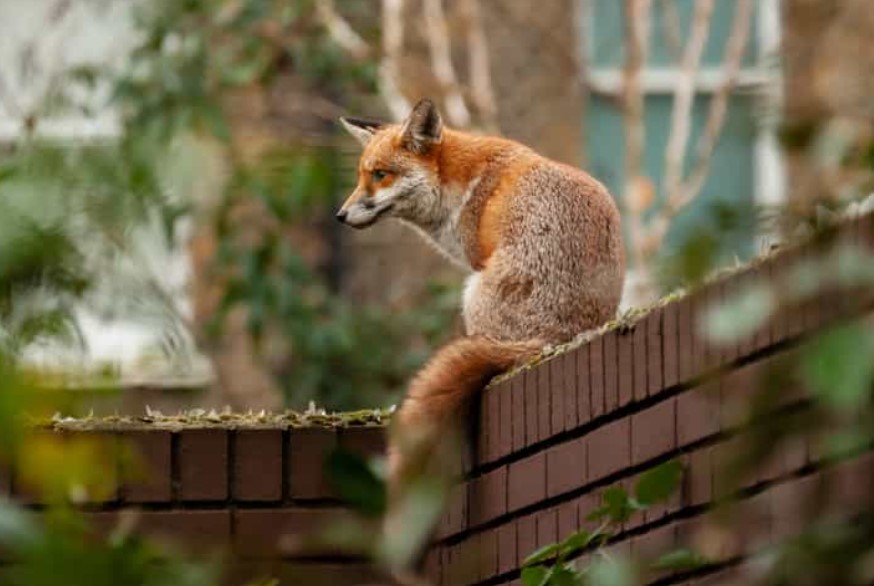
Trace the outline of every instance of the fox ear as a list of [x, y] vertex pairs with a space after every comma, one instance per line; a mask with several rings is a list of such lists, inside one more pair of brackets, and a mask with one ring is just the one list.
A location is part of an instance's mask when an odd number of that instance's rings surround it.
[[348, 117], [341, 117], [340, 121], [344, 128], [364, 146], [368, 144], [375, 132], [383, 126], [383, 123], [375, 121]]
[[426, 153], [432, 145], [437, 144], [441, 141], [443, 126], [441, 117], [434, 104], [429, 98], [423, 98], [415, 106], [403, 125], [402, 135], [404, 147], [418, 153]]

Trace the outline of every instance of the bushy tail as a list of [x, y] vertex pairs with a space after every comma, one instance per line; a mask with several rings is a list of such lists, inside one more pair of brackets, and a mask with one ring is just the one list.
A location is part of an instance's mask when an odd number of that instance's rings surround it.
[[471, 400], [494, 376], [503, 372], [515, 365], [538, 354], [543, 345], [537, 341], [515, 342], [502, 342], [482, 336], [471, 336], [457, 339], [440, 349], [413, 379], [403, 403], [396, 416], [399, 426], [441, 426], [448, 421], [456, 420], [463, 415]]
[[448, 481], [455, 471], [452, 465], [460, 462], [460, 451], [463, 447], [464, 435], [473, 399], [494, 376], [538, 354], [543, 345], [539, 341], [505, 342], [481, 336], [461, 337], [441, 348], [411, 381], [407, 394], [393, 419], [389, 445], [389, 482], [390, 496], [413, 477], [420, 477], [427, 474], [441, 476]]
[[423, 508], [415, 503], [415, 486], [429, 485], [444, 495], [459, 473], [466, 430], [473, 400], [491, 378], [538, 354], [544, 345], [537, 341], [503, 342], [480, 336], [459, 338], [441, 348], [411, 381], [406, 397], [393, 417], [389, 443], [389, 499], [384, 528], [388, 540], [411, 547], [413, 558], [400, 563], [416, 565], [415, 554], [423, 554], [431, 530], [427, 527], [409, 527], [409, 523]]

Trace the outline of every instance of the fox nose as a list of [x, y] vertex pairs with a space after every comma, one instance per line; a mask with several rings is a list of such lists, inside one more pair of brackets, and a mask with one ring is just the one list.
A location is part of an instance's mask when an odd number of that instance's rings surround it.
[[344, 224], [347, 216], [347, 211], [342, 209], [337, 212], [335, 218], [340, 222]]

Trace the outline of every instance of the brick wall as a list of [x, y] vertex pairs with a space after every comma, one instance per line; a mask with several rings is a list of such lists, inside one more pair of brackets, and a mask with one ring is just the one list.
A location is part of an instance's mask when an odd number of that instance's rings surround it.
[[[809, 406], [803, 389], [788, 381], [766, 417], [743, 427], [745, 402], [782, 362], [793, 357], [801, 343], [826, 326], [848, 320], [871, 320], [874, 301], [870, 295], [827, 295], [778, 311], [772, 320], [747, 339], [726, 347], [712, 347], [699, 334], [700, 311], [759, 279], [779, 283], [798, 261], [813, 258], [824, 250], [812, 245], [787, 251], [704, 286], [491, 385], [482, 395], [479, 427], [465, 482], [456, 488], [427, 558], [427, 574], [437, 584], [518, 584], [520, 562], [538, 547], [554, 542], [587, 525], [586, 515], [596, 508], [601, 489], [616, 484], [630, 487], [643, 470], [675, 457], [685, 465], [682, 489], [670, 502], [630, 518], [610, 547], [646, 557], [688, 542], [710, 524], [709, 511], [726, 483], [721, 462], [761, 425], [778, 425], [804, 413]], [[111, 528], [125, 511], [138, 510], [140, 532], [175, 539], [194, 549], [231, 547], [233, 563], [229, 584], [261, 574], [280, 576], [283, 584], [363, 584], [372, 571], [358, 561], [326, 552], [301, 558], [288, 541], [341, 511], [322, 473], [322, 458], [337, 446], [368, 455], [382, 452], [384, 439], [381, 427], [232, 429], [217, 426], [194, 429], [130, 429], [101, 432], [114, 443], [132, 442], [149, 466], [145, 482], [122, 484], [104, 501], [85, 506], [99, 532]], [[820, 447], [803, 441], [779, 446], [772, 457], [741, 481], [734, 516], [742, 522], [742, 538], [719, 549], [716, 567], [691, 575], [652, 577], [660, 584], [717, 584], [742, 568], [747, 555], [765, 544], [797, 533], [804, 525], [803, 504], [815, 494], [822, 479], [839, 479], [840, 494], [827, 506], [844, 516], [874, 504], [874, 452], [841, 462], [825, 461]], [[846, 224], [831, 242], [851, 241], [874, 250], [874, 215]], [[27, 503], [28, 495], [0, 471], [0, 489]]]
[[[757, 280], [780, 282], [799, 260], [812, 259], [836, 241], [851, 241], [874, 248], [874, 220], [871, 216], [846, 225], [830, 243], [791, 250], [704, 286], [676, 300], [489, 387], [481, 398], [479, 431], [467, 482], [459, 486], [438, 530], [436, 543], [428, 557], [428, 573], [440, 584], [518, 584], [521, 561], [538, 548], [559, 541], [580, 528], [595, 525], [585, 517], [597, 507], [602, 489], [615, 484], [630, 488], [639, 474], [657, 464], [677, 457], [684, 465], [683, 489], [668, 504], [631, 517], [610, 547], [646, 558], [689, 544], [712, 521], [708, 512], [727, 484], [723, 464], [759, 425], [776, 425], [799, 415], [809, 406], [802, 388], [785, 388], [765, 420], [741, 427], [748, 399], [797, 349], [800, 343], [827, 325], [851, 319], [872, 320], [872, 296], [823, 295], [812, 301], [779, 311], [773, 320], [747, 339], [727, 347], [712, 347], [699, 334], [702, 309]], [[820, 480], [838, 478], [843, 491], [831, 506], [844, 515], [874, 504], [874, 452], [846, 462], [825, 464], [821, 448], [801, 442], [779, 446], [772, 457], [740, 483], [740, 500], [732, 514], [743, 528], [741, 543], [728, 544], [717, 553], [717, 567], [688, 576], [650, 576], [660, 584], [717, 583], [740, 569], [746, 556], [765, 544], [798, 533], [804, 524], [802, 503], [813, 497]]]
[[[322, 461], [335, 447], [368, 456], [384, 452], [383, 427], [305, 427], [228, 429], [223, 427], [155, 429], [142, 428], [86, 432], [40, 432], [73, 435], [80, 433], [99, 434], [118, 456], [117, 471], [126, 465], [125, 445], [137, 451], [142, 468], [135, 476], [141, 480], [119, 483], [108, 497], [84, 505], [85, 514], [98, 534], [107, 534], [117, 527], [123, 516], [135, 516], [135, 532], [175, 545], [194, 554], [230, 551], [226, 584], [238, 586], [258, 577], [279, 577], [282, 584], [346, 584], [376, 576], [372, 569], [361, 562], [332, 552], [304, 550], [295, 547], [295, 539], [343, 514], [324, 474]], [[0, 471], [0, 494], [5, 493], [39, 511], [39, 507], [14, 475]]]

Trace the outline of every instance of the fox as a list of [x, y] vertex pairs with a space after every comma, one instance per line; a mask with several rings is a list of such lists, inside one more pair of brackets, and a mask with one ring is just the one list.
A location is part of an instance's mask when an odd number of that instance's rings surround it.
[[[393, 415], [388, 444], [389, 498], [417, 473], [442, 472], [438, 450], [447, 433], [463, 425], [475, 398], [492, 377], [539, 355], [545, 346], [565, 343], [615, 317], [624, 285], [625, 259], [619, 210], [606, 187], [583, 170], [548, 158], [520, 143], [506, 138], [475, 134], [445, 127], [433, 100], [423, 97], [402, 123], [388, 123], [343, 116], [339, 122], [364, 147], [357, 168], [357, 185], [336, 213], [336, 219], [350, 228], [365, 229], [387, 219], [399, 220], [415, 229], [443, 255], [467, 272], [461, 303], [464, 335], [440, 349], [411, 380], [406, 394]], [[415, 449], [405, 449], [404, 437], [418, 436]], [[417, 464], [413, 452], [427, 461]]]

